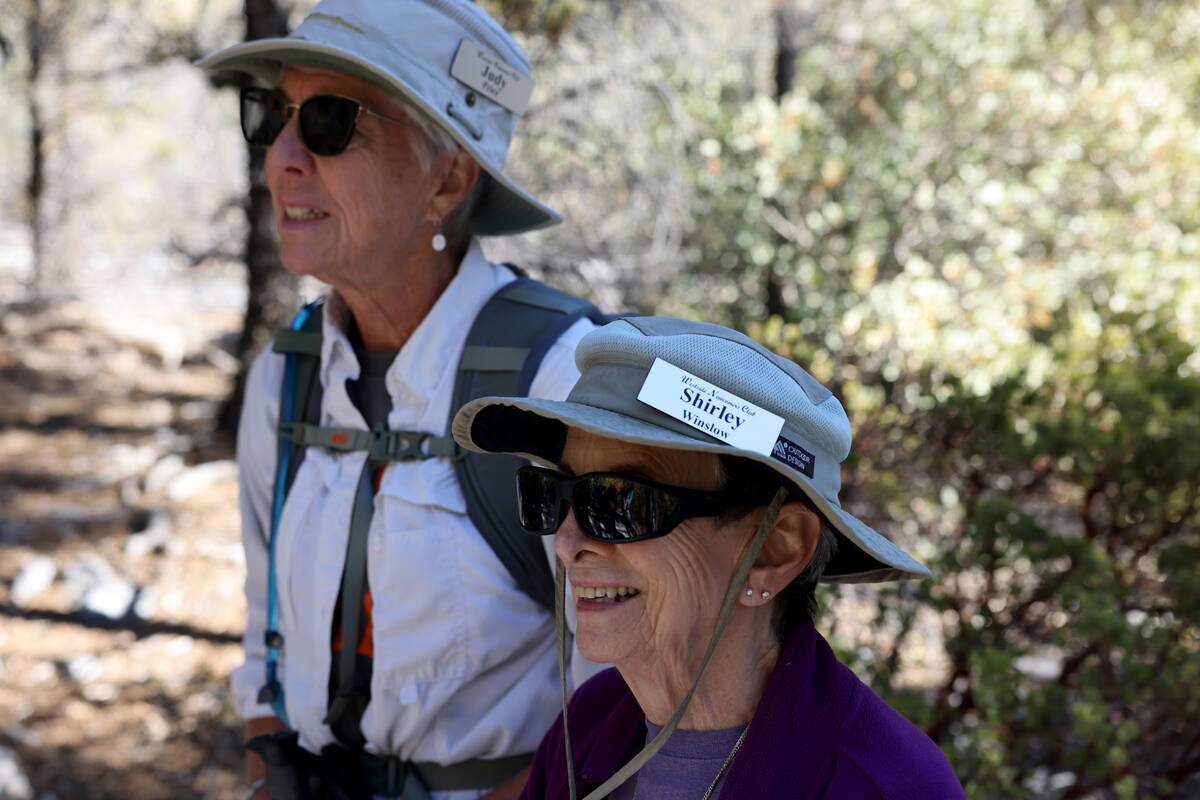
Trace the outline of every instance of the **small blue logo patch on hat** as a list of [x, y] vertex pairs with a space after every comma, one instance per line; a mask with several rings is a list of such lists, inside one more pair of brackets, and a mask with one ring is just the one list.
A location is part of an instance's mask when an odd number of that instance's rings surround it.
[[815, 456], [800, 445], [779, 435], [772, 449], [771, 457], [796, 469], [811, 479], [814, 475], [815, 465]]

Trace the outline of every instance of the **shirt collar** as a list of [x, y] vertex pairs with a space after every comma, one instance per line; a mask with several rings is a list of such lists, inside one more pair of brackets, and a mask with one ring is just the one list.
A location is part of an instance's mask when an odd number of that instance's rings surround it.
[[500, 286], [512, 279], [511, 273], [488, 262], [477, 240], [473, 240], [456, 274], [425, 317], [399, 351], [387, 378], [387, 388], [394, 398], [402, 398], [408, 402], [431, 402], [442, 379], [453, 379], [455, 368], [475, 316]]
[[[474, 318], [494, 293], [515, 277], [511, 271], [488, 262], [477, 239], [472, 241], [453, 278], [398, 353], [384, 381], [394, 404], [389, 426], [414, 429], [433, 424], [430, 407], [444, 382], [452, 382], [458, 361]], [[338, 293], [334, 291], [326, 304], [321, 380], [332, 403], [332, 419], [338, 419], [350, 409], [350, 400], [345, 395], [344, 382], [360, 377], [360, 367], [345, 331], [350, 321], [350, 309]]]

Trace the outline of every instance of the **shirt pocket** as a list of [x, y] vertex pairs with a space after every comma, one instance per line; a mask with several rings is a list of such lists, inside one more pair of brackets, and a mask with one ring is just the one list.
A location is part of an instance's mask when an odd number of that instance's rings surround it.
[[469, 610], [462, 593], [464, 567], [457, 543], [470, 527], [465, 512], [465, 505], [449, 461], [433, 460], [395, 464], [385, 472], [376, 500], [375, 515], [368, 545], [368, 565], [373, 603], [376, 672], [383, 688], [396, 693], [404, 704], [423, 701], [427, 688], [434, 683], [459, 684], [479, 667], [479, 657], [470, 640]]
[[465, 681], [511, 658], [529, 644], [528, 638], [543, 629], [544, 615], [538, 606], [516, 587], [515, 581], [467, 516], [462, 495], [450, 463], [429, 461], [406, 477], [398, 464], [384, 480], [376, 506], [377, 519], [368, 556], [375, 615], [376, 668], [381, 685], [405, 704], [439, 702]]

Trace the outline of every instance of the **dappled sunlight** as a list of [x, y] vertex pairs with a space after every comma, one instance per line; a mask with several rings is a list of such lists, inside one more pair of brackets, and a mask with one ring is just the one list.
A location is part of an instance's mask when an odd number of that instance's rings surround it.
[[[856, 442], [843, 470], [842, 504], [932, 567], [934, 578], [901, 586], [824, 588], [822, 626], [846, 662], [947, 751], [971, 798], [1185, 798], [1200, 786], [1200, 606], [1200, 10], [1194, 2], [914, 0], [715, 3], [486, 0], [528, 49], [538, 81], [505, 170], [566, 217], [562, 225], [526, 236], [484, 240], [487, 254], [595, 301], [605, 312], [629, 309], [719, 322], [746, 331], [832, 387], [849, 413]], [[33, 88], [25, 28], [1, 23], [0, 234], [0, 734], [38, 790], [62, 798], [231, 796], [240, 783], [240, 732], [227, 695], [245, 614], [232, 439], [216, 422], [235, 379], [245, 303], [247, 154], [237, 129], [235, 93], [211, 83], [190, 61], [245, 35], [241, 2], [43, 4], [50, 38]], [[40, 124], [41, 184], [34, 181], [33, 123]], [[313, 3], [292, 5], [293, 23]]]

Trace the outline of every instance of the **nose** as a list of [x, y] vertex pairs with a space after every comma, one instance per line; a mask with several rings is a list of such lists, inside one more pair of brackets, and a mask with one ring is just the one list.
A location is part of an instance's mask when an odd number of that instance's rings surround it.
[[600, 544], [583, 535], [576, 520], [573, 509], [571, 509], [556, 533], [554, 544], [556, 555], [568, 566], [576, 562], [587, 552], [596, 552]]
[[299, 125], [299, 114], [289, 113], [287, 120], [274, 141], [267, 149], [266, 158], [267, 175], [286, 173], [304, 174], [312, 170], [314, 156], [304, 145], [301, 139]]

